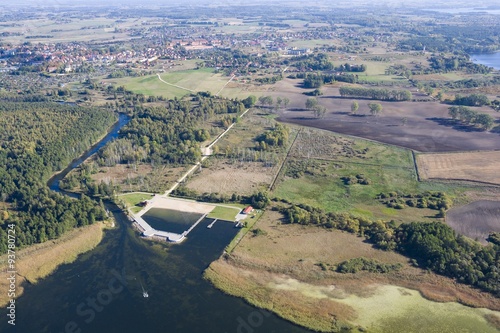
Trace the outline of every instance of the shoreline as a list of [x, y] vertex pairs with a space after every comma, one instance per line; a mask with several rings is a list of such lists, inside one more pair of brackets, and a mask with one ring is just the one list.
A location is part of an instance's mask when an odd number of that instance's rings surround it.
[[[15, 266], [16, 274], [16, 299], [24, 293], [24, 285], [29, 284], [35, 284], [40, 280], [52, 274], [60, 265], [74, 262], [80, 255], [94, 249], [103, 239], [105, 230], [111, 228], [117, 223], [111, 219], [104, 222], [100, 222], [87, 226], [69, 231], [59, 238], [39, 244], [35, 244], [16, 252], [16, 262]], [[0, 275], [5, 277], [7, 268], [7, 254], [0, 256]], [[0, 294], [0, 307], [5, 307], [8, 303], [10, 299], [6, 292]], [[8, 285], [9, 281], [5, 278], [0, 278], [0, 290], [8, 290]]]
[[339, 329], [348, 328], [354, 333], [371, 331], [372, 325], [368, 324], [372, 319], [355, 306], [352, 301], [345, 303], [344, 299], [355, 298], [362, 302], [377, 296], [378, 290], [391, 289], [397, 289], [401, 296], [410, 296], [422, 299], [426, 305], [453, 304], [478, 311], [491, 328], [500, 329], [500, 320], [499, 309], [494, 306], [489, 307], [485, 304], [468, 304], [461, 299], [459, 295], [442, 295], [451, 292], [445, 288], [436, 290], [425, 290], [433, 287], [421, 282], [411, 281], [386, 281], [364, 277], [353, 278], [355, 282], [364, 286], [360, 289], [345, 280], [327, 279], [319, 284], [309, 281], [302, 281], [284, 272], [274, 272], [250, 265], [238, 264], [222, 257], [215, 261], [204, 271], [203, 276], [213, 287], [224, 293], [241, 299], [251, 305], [269, 311], [282, 318], [291, 322], [296, 325], [320, 332], [339, 332]]
[[[349, 326], [353, 332], [399, 332], [386, 329], [392, 325], [402, 330], [407, 316], [422, 316], [431, 319], [434, 329], [444, 329], [447, 324], [457, 328], [456, 321], [464, 317], [474, 318], [462, 324], [477, 324], [486, 332], [496, 332], [500, 327], [500, 300], [493, 295], [478, 290], [445, 277], [430, 273], [410, 265], [408, 258], [399, 254], [375, 249], [356, 236], [338, 231], [328, 232], [311, 227], [279, 224], [277, 212], [267, 211], [267, 215], [259, 220], [258, 227], [265, 232], [258, 236], [244, 237], [231, 254], [226, 253], [210, 264], [203, 274], [204, 278], [223, 293], [237, 297], [254, 306], [268, 310], [297, 325], [321, 332], [338, 332]], [[336, 272], [336, 265], [344, 260], [359, 257], [373, 258], [384, 263], [403, 263], [401, 270], [384, 274], [360, 271], [353, 274], [343, 274]], [[454, 315], [446, 322], [438, 320], [451, 311]], [[419, 332], [416, 326], [407, 332]]]

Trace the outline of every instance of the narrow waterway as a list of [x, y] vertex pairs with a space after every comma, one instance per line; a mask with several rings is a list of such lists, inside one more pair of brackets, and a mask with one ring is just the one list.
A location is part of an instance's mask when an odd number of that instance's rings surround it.
[[[226, 332], [247, 333], [265, 332], [302, 333], [309, 332], [269, 313], [252, 307], [240, 299], [222, 294], [202, 278], [203, 271], [211, 262], [219, 257], [225, 247], [238, 231], [230, 223], [216, 223], [211, 229], [205, 228], [209, 220], [204, 221], [190, 233], [188, 239], [180, 245], [149, 242], [139, 238], [131, 228], [126, 215], [113, 203], [105, 203], [117, 222], [117, 228], [106, 232], [102, 242], [93, 250], [80, 256], [75, 262], [61, 266], [51, 275], [35, 285], [27, 285], [24, 293], [16, 302], [16, 326], [7, 325], [6, 317], [0, 321], [0, 332], [95, 333], [135, 333], [139, 332], [220, 333]], [[68, 168], [50, 180], [49, 186], [52, 190], [59, 191], [59, 181], [70, 171], [111, 140], [117, 137], [119, 129], [130, 119], [122, 114], [118, 123], [103, 140], [79, 159], [72, 162]], [[144, 291], [148, 292], [148, 297], [144, 297]]]

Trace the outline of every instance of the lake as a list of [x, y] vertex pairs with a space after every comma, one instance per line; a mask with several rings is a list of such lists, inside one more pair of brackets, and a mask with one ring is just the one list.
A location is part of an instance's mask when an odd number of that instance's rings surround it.
[[[228, 223], [217, 223], [210, 229], [206, 228], [210, 220], [202, 221], [181, 245], [150, 242], [139, 238], [129, 225], [128, 219], [117, 207], [107, 204], [118, 222], [119, 228], [107, 232], [102, 242], [93, 250], [80, 256], [74, 263], [60, 266], [54, 274], [34, 285], [27, 285], [23, 295], [16, 301], [17, 325], [9, 328], [5, 320], [0, 321], [0, 332], [41, 333], [79, 332], [100, 333], [174, 332], [179, 333], [242, 332], [261, 332], [304, 333], [308, 331], [268, 313], [263, 313], [240, 299], [226, 295], [216, 289], [202, 277], [203, 271], [213, 260], [217, 259], [238, 230]], [[148, 299], [143, 297], [143, 288], [149, 293]]]
[[477, 54], [471, 55], [471, 60], [475, 63], [495, 68], [496, 70], [500, 70], [500, 52], [497, 52], [493, 53], [489, 53]]

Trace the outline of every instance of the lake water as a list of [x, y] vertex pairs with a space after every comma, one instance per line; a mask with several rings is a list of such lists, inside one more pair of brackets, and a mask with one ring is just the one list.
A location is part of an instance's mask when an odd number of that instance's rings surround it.
[[495, 68], [496, 70], [500, 70], [500, 52], [494, 52], [496, 53], [491, 53], [477, 54], [471, 55], [471, 58], [474, 63], [480, 64], [491, 67]]
[[[181, 245], [172, 245], [149, 242], [140, 239], [128, 225], [128, 218], [115, 206], [112, 210], [120, 228], [107, 232], [102, 242], [92, 251], [83, 255], [74, 263], [62, 266], [53, 274], [36, 285], [26, 287], [25, 292], [17, 301], [17, 324], [15, 329], [7, 327], [6, 320], [0, 322], [0, 332], [39, 333], [79, 332], [100, 333], [145, 333], [149, 332], [204, 333], [232, 333], [267, 332], [302, 333], [307, 331], [268, 313], [263, 314], [257, 309], [246, 304], [243, 300], [223, 294], [202, 278], [203, 271], [213, 260], [217, 259], [238, 230], [228, 223], [219, 223], [207, 230], [208, 220], [201, 222]], [[148, 299], [143, 297], [142, 287], [149, 293]]]
[[203, 216], [203, 214], [186, 212], [168, 209], [154, 208], [150, 208], [142, 217], [151, 227], [157, 230], [162, 231], [171, 232], [181, 234], [186, 231], [199, 219]]

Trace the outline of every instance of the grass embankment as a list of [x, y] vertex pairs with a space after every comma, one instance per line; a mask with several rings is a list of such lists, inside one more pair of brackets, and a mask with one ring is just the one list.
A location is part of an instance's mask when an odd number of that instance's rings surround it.
[[[68, 232], [58, 239], [34, 245], [16, 252], [16, 269], [17, 273], [16, 284], [16, 295], [19, 296], [23, 293], [23, 286], [24, 282], [34, 284], [52, 273], [59, 265], [73, 262], [81, 254], [91, 250], [99, 244], [103, 237], [106, 223], [95, 223], [95, 224], [73, 230]], [[0, 270], [3, 276], [7, 269], [7, 255], [0, 256]], [[5, 306], [9, 300], [5, 291], [0, 294], [0, 306]], [[8, 280], [4, 278], [0, 278], [0, 290], [4, 291], [8, 289]]]

